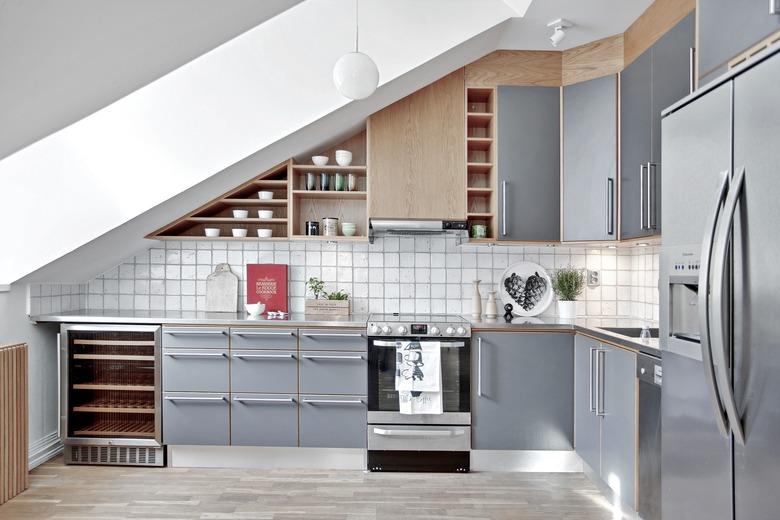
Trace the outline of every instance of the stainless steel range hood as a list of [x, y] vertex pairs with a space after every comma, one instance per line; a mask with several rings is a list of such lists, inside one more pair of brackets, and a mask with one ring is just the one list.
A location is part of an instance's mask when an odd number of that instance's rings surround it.
[[466, 221], [452, 220], [420, 219], [370, 219], [369, 230], [369, 241], [373, 243], [374, 237], [388, 235], [394, 236], [413, 235], [442, 235], [468, 229]]

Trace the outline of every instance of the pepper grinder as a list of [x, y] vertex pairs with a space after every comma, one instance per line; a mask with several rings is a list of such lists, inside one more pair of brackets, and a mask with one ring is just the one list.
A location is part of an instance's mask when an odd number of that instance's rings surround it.
[[504, 315], [504, 318], [507, 323], [511, 323], [513, 319], [512, 311], [513, 309], [513, 305], [508, 303], [504, 305], [504, 310], [506, 311]]

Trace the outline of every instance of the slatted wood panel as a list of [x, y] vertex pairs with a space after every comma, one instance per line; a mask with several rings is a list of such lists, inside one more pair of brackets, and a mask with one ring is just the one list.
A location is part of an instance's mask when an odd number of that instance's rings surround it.
[[4, 503], [28, 488], [28, 441], [27, 344], [0, 346], [0, 504]]

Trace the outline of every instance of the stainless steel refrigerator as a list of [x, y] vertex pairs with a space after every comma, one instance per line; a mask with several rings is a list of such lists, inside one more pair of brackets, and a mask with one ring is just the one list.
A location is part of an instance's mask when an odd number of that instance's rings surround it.
[[662, 484], [663, 518], [669, 520], [780, 519], [780, 46], [776, 46], [665, 111], [662, 124], [662, 205], [664, 228], [660, 279], [661, 329], [664, 369], [662, 396]]

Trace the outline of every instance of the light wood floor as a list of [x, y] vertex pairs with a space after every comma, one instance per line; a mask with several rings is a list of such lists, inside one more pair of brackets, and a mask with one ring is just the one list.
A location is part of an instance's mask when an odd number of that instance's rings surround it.
[[617, 518], [594, 486], [582, 474], [496, 473], [447, 474], [374, 474], [355, 471], [291, 471], [99, 467], [95, 466], [65, 466], [59, 458], [32, 471], [30, 489], [0, 507], [0, 520], [25, 519], [212, 519], [216, 520], [253, 519], [443, 519], [569, 519], [584, 520]]

